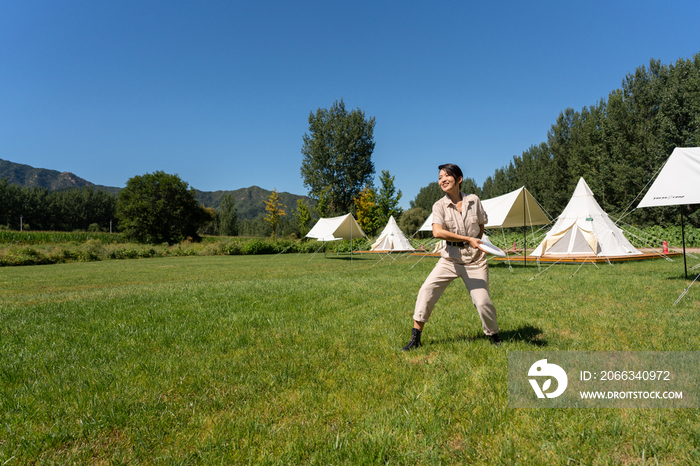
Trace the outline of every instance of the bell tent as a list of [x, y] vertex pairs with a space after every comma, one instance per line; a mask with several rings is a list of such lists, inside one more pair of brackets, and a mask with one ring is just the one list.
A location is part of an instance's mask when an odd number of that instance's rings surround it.
[[394, 252], [415, 251], [408, 240], [398, 226], [393, 216], [391, 216], [385, 227], [371, 247], [371, 251]]
[[599, 256], [597, 257], [638, 255], [642, 254], [626, 239], [621, 229], [616, 226], [595, 200], [592, 192], [584, 179], [580, 178], [576, 188], [569, 202], [555, 224], [537, 248], [530, 255], [537, 257], [552, 255], [565, 257], [576, 256]]

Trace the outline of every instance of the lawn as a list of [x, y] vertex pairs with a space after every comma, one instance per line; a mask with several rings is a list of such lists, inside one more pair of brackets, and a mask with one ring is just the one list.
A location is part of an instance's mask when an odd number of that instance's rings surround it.
[[540, 274], [536, 266], [491, 265], [491, 289], [505, 343], [496, 348], [482, 335], [480, 321], [460, 281], [452, 284], [438, 304], [418, 350], [406, 354], [399, 350], [408, 341], [416, 293], [436, 260], [407, 257], [378, 261], [378, 256], [289, 254], [282, 255], [169, 257], [5, 268], [0, 270], [0, 465], [41, 464], [558, 464], [613, 465], [700, 464], [700, 415], [693, 409], [508, 409], [508, 351], [700, 351], [700, 284], [696, 284], [675, 307], [674, 302], [691, 281], [683, 278], [683, 262], [659, 260], [596, 266], [557, 265]]

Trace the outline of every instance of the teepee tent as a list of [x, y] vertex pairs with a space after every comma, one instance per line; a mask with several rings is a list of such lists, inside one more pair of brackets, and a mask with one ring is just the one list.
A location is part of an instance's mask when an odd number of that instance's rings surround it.
[[315, 226], [310, 230], [306, 237], [310, 238], [314, 238], [318, 241], [334, 241], [344, 239], [352, 239], [366, 236], [364, 232], [355, 220], [351, 213], [346, 215], [332, 218], [323, 218], [319, 219]]
[[[636, 208], [679, 205], [700, 204], [700, 147], [693, 148], [675, 148], [671, 155], [648, 191]], [[687, 279], [687, 263], [685, 257], [685, 241], [683, 215], [681, 209], [681, 221], [683, 241], [685, 274]]]
[[377, 240], [372, 244], [371, 249], [373, 251], [396, 252], [403, 251], [414, 251], [414, 249], [398, 226], [393, 216], [390, 216], [388, 223], [380, 234]]
[[575, 256], [618, 256], [637, 255], [641, 254], [625, 237], [622, 231], [610, 219], [595, 200], [592, 192], [584, 179], [581, 177], [569, 202], [555, 224], [544, 239], [531, 255], [536, 257], [548, 255]]

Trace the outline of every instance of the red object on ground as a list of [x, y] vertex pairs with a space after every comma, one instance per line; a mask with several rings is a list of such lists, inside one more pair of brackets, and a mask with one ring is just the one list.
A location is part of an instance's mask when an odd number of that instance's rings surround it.
[[664, 239], [663, 244], [663, 253], [666, 254], [668, 253], [668, 248], [667, 243]]

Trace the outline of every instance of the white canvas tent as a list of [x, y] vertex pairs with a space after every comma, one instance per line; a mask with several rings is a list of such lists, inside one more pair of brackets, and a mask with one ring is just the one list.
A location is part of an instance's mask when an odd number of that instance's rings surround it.
[[555, 224], [544, 239], [531, 255], [537, 257], [547, 255], [560, 255], [564, 257], [575, 256], [618, 256], [637, 255], [641, 254], [625, 237], [622, 231], [610, 219], [595, 200], [592, 192], [584, 179], [580, 178], [576, 188], [569, 202]]
[[550, 224], [549, 219], [530, 192], [524, 186], [511, 192], [494, 198], [483, 200], [482, 204], [488, 216], [488, 222], [485, 226], [486, 229], [493, 228], [506, 228]]
[[648, 191], [641, 201], [637, 208], [661, 206], [700, 204], [700, 147], [694, 148], [675, 148], [671, 155]]
[[[506, 228], [550, 224], [549, 219], [530, 192], [524, 186], [506, 194], [490, 199], [482, 200], [482, 205], [488, 216], [488, 222], [485, 226], [486, 229], [493, 228]], [[431, 213], [418, 231], [432, 231], [432, 213]]]
[[414, 251], [414, 249], [398, 226], [393, 216], [391, 216], [385, 227], [371, 247], [371, 251], [399, 252], [402, 251]]
[[352, 239], [366, 236], [364, 232], [355, 220], [351, 213], [346, 215], [332, 218], [323, 218], [319, 219], [315, 226], [310, 230], [306, 237], [310, 238], [314, 238], [318, 241], [334, 241], [344, 239]]
[[[636, 208], [679, 205], [700, 204], [700, 148], [675, 148], [671, 155], [648, 191]], [[685, 257], [685, 241], [683, 216], [681, 210], [681, 220], [683, 243], [685, 274], [687, 279], [687, 263]]]

